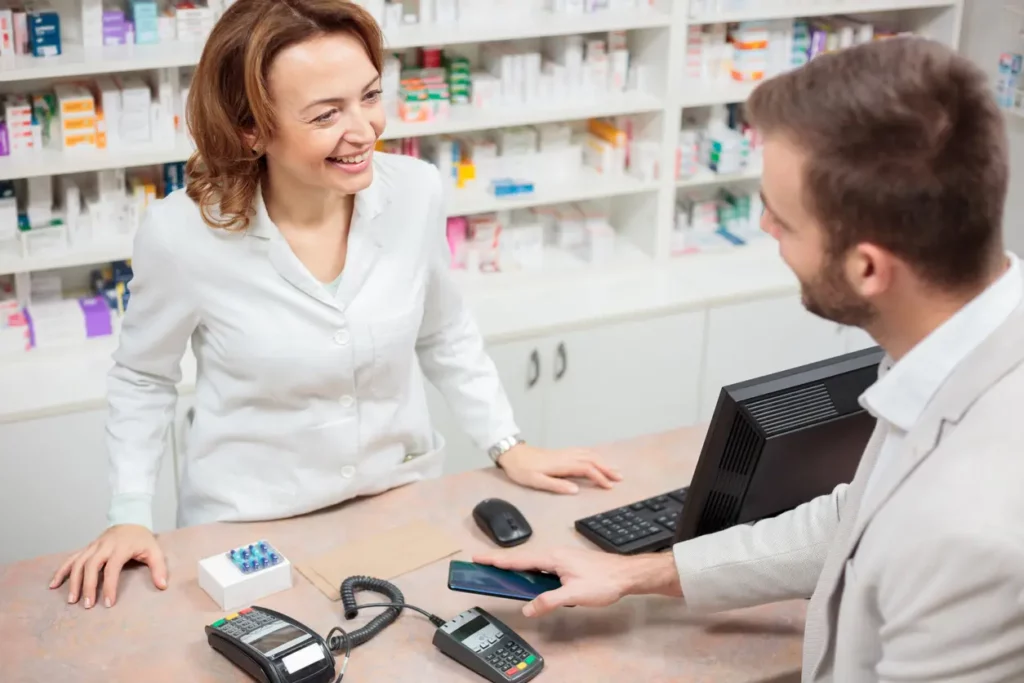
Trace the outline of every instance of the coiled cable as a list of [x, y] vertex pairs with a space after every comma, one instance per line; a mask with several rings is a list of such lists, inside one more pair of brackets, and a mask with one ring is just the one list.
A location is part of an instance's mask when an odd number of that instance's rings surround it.
[[[367, 576], [352, 576], [343, 581], [339, 590], [346, 620], [350, 620], [356, 617], [360, 609], [371, 607], [387, 607], [385, 611], [375, 617], [366, 625], [350, 633], [339, 627], [333, 627], [326, 638], [329, 649], [336, 654], [344, 647], [345, 655], [341, 669], [334, 683], [341, 683], [350, 658], [352, 649], [369, 641], [394, 622], [405, 608], [419, 612], [425, 616], [437, 627], [443, 626], [446, 621], [418, 607], [406, 604], [401, 589], [387, 581]], [[356, 591], [370, 591], [387, 597], [389, 602], [358, 604], [356, 600]]]

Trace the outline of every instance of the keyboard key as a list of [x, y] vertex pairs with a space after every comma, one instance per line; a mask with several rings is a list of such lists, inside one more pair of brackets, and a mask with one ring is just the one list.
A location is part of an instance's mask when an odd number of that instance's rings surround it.
[[668, 494], [668, 495], [676, 500], [681, 503], [685, 503], [687, 496], [688, 492], [688, 488], [682, 488], [674, 491]]

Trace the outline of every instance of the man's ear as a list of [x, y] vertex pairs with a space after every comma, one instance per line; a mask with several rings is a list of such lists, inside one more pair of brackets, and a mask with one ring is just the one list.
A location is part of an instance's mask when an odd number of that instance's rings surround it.
[[847, 262], [847, 275], [854, 289], [862, 296], [866, 298], [873, 298], [882, 294], [890, 288], [894, 274], [893, 270], [895, 265], [893, 255], [885, 249], [870, 243], [861, 243], [854, 247]]

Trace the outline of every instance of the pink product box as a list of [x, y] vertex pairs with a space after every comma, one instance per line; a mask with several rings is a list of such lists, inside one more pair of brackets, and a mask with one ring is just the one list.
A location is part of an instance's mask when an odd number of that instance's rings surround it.
[[23, 352], [31, 349], [31, 343], [28, 324], [24, 313], [15, 300], [0, 301], [0, 354], [15, 352]]
[[450, 217], [447, 221], [447, 238], [451, 253], [451, 267], [457, 269], [461, 269], [466, 267], [466, 245], [468, 225], [467, 219], [463, 217]]

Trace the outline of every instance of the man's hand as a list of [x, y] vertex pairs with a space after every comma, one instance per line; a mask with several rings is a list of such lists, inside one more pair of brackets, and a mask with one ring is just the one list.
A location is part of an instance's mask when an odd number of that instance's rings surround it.
[[562, 584], [561, 588], [543, 593], [523, 607], [523, 614], [528, 617], [541, 616], [563, 606], [579, 606], [602, 607], [610, 605], [628, 595], [652, 594], [683, 597], [672, 553], [666, 553], [625, 557], [597, 551], [573, 549], [559, 549], [532, 551], [524, 549], [483, 554], [472, 557], [474, 562], [512, 570], [535, 570], [558, 574]]
[[613, 468], [600, 462], [590, 451], [583, 449], [547, 450], [533, 447], [526, 444], [519, 444], [509, 450], [498, 458], [498, 464], [512, 481], [522, 486], [556, 493], [573, 494], [580, 490], [577, 484], [563, 478], [570, 477], [587, 478], [599, 487], [607, 489], [612, 487], [614, 483], [622, 480], [621, 474]]

